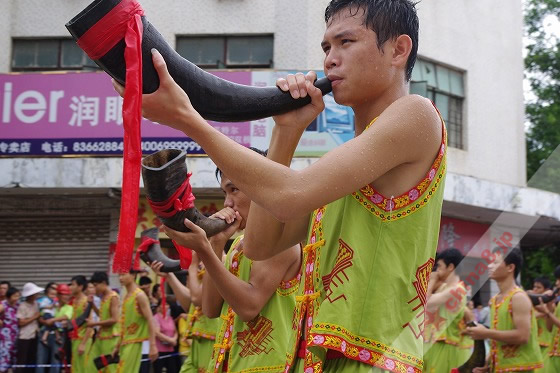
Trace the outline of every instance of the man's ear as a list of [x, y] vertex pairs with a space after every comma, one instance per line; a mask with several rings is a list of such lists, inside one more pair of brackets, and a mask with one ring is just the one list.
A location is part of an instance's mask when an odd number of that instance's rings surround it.
[[393, 51], [392, 62], [394, 66], [401, 66], [405, 69], [413, 46], [413, 43], [410, 36], [404, 34], [397, 37], [394, 42], [393, 47]]

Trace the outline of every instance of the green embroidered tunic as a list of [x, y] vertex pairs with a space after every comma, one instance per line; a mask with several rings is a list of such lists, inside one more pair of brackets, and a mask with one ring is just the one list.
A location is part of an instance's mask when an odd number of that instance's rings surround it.
[[[103, 355], [112, 354], [118, 342], [120, 334], [120, 323], [118, 320], [117, 323], [107, 327], [100, 327], [95, 340], [91, 348], [90, 359], [88, 367], [88, 371], [97, 372], [97, 370], [93, 363], [93, 359]], [[99, 311], [99, 320], [104, 321], [111, 318], [111, 302], [115, 297], [119, 302], [119, 295], [113, 291], [102, 300]], [[116, 364], [111, 364], [98, 372], [104, 373], [111, 373], [116, 372], [117, 368]]]
[[[490, 371], [497, 373], [516, 371], [529, 371], [543, 367], [543, 360], [541, 354], [537, 337], [537, 325], [535, 317], [531, 309], [531, 331], [528, 343], [520, 345], [507, 344], [507, 343], [491, 340], [491, 347], [489, 363]], [[520, 287], [514, 287], [508, 294], [507, 293], [499, 304], [494, 296], [490, 302], [490, 308], [491, 328], [497, 330], [514, 330], [514, 325], [512, 315], [512, 298], [515, 293], [525, 293]]]
[[[203, 314], [201, 307], [197, 307], [191, 303], [189, 310], [187, 321], [188, 322], [186, 331], [187, 337], [192, 339], [192, 344], [190, 354], [184, 362], [179, 373], [203, 373], [207, 372], [207, 367], [211, 359], [216, 333], [220, 325], [220, 318], [210, 319]], [[205, 273], [205, 269], [199, 269], [197, 276], [198, 281], [201, 282]]]
[[[471, 354], [470, 349], [464, 348], [464, 337], [461, 333], [465, 328], [464, 316], [467, 301], [466, 288], [461, 281], [452, 292], [446, 302], [433, 312], [427, 312], [427, 317], [425, 330], [424, 363], [424, 372], [435, 373], [449, 373], [451, 369], [459, 367], [467, 361]], [[456, 298], [460, 295], [460, 301]]]
[[299, 335], [305, 335], [307, 347], [302, 358], [298, 340], [292, 341], [288, 355], [287, 369], [291, 366], [296, 355], [305, 360], [305, 369], [321, 370], [322, 360], [327, 350], [334, 350], [345, 357], [392, 372], [421, 373], [423, 368], [423, 339], [427, 284], [433, 267], [439, 233], [446, 163], [446, 136], [442, 119], [442, 142], [433, 164], [417, 185], [402, 195], [389, 198], [380, 194], [370, 185], [316, 210], [312, 215], [307, 245], [304, 250], [302, 279], [292, 326]]
[[[243, 322], [226, 302], [223, 303], [221, 314], [221, 326], [217, 335], [212, 358], [208, 371], [222, 372], [225, 364], [228, 373], [253, 372], [284, 372], [286, 356], [286, 350], [290, 337], [291, 328], [286, 327], [290, 325], [295, 305], [295, 293], [298, 287], [299, 276], [291, 281], [280, 283], [276, 291], [255, 319], [249, 322]], [[228, 270], [242, 280], [248, 282], [250, 278], [252, 261], [244, 256], [242, 251], [236, 250], [243, 236], [239, 236], [234, 243], [226, 258], [226, 266]]]
[[[546, 353], [546, 359], [545, 357], [546, 364], [545, 369], [541, 370], [550, 373], [555, 373], [560, 372], [560, 329], [555, 324], [550, 334], [550, 344]], [[555, 316], [560, 319], [560, 308], [558, 305], [555, 310]]]
[[[120, 336], [120, 323], [118, 322], [108, 327], [101, 327], [96, 337], [96, 340], [112, 340], [116, 337]], [[101, 321], [107, 320], [111, 318], [111, 302], [115, 297], [119, 302], [119, 296], [116, 292], [112, 291], [109, 296], [102, 300], [99, 311], [100, 312], [99, 319]]]
[[123, 303], [121, 313], [121, 318], [120, 322], [122, 326], [121, 335], [122, 340], [121, 345], [124, 345], [132, 343], [140, 343], [149, 339], [149, 333], [148, 324], [146, 318], [141, 314], [137, 300], [138, 295], [143, 291], [139, 288], [136, 288], [131, 295], [126, 298]]

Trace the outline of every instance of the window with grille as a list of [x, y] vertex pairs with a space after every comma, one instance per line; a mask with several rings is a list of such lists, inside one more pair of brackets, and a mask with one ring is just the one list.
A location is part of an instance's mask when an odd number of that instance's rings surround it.
[[202, 68], [211, 69], [273, 68], [273, 35], [249, 35], [245, 36], [233, 35], [220, 35], [218, 36], [177, 36], [177, 52], [182, 56], [191, 62]]
[[13, 45], [11, 66], [12, 71], [39, 71], [62, 70], [80, 70], [85, 68], [92, 69], [97, 69], [96, 64], [79, 48], [74, 40], [70, 39], [14, 39], [12, 45]]
[[464, 136], [463, 105], [465, 97], [464, 82], [464, 73], [439, 65], [435, 63], [419, 59], [416, 63], [413, 72], [411, 80], [411, 93], [418, 94], [428, 98], [434, 102], [438, 108], [446, 124], [448, 136], [448, 145], [460, 149], [464, 149], [464, 145], [463, 136]]

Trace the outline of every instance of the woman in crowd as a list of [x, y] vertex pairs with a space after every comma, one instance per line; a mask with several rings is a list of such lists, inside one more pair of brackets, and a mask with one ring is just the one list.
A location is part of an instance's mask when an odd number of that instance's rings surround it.
[[16, 362], [16, 341], [19, 329], [18, 322], [16, 315], [20, 296], [20, 292], [14, 287], [9, 287], [6, 294], [6, 299], [0, 303], [0, 372], [7, 372], [9, 367]]
[[155, 373], [161, 373], [165, 366], [168, 373], [178, 372], [179, 368], [176, 364], [176, 359], [168, 356], [174, 354], [174, 348], [177, 343], [177, 339], [178, 335], [174, 320], [167, 311], [167, 306], [164, 310], [160, 301], [156, 307], [156, 311], [154, 318], [156, 337], [156, 344], [160, 358], [153, 363]]

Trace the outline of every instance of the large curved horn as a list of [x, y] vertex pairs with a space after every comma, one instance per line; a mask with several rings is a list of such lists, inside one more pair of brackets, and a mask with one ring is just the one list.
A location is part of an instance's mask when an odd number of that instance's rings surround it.
[[[294, 100], [288, 92], [284, 92], [276, 87], [253, 87], [236, 84], [219, 78], [202, 70], [176, 53], [174, 49], [166, 43], [161, 34], [148, 22], [146, 18], [142, 16], [143, 28], [142, 54], [143, 72], [143, 93], [153, 93], [159, 86], [159, 78], [152, 64], [151, 49], [156, 48], [163, 56], [166, 61], [169, 72], [174, 79], [189, 96], [193, 106], [205, 119], [224, 122], [239, 122], [260, 119], [284, 113], [306, 105], [310, 102], [310, 96]], [[122, 0], [96, 0], [65, 25], [73, 37], [77, 40], [96, 23], [117, 5]], [[125, 83], [124, 39], [102, 57], [93, 61], [121, 84]], [[325, 77], [316, 81], [315, 84], [325, 95], [332, 90], [330, 81]]]
[[[142, 162], [142, 175], [148, 198], [152, 202], [161, 203], [169, 200], [176, 192], [184, 182], [187, 177], [186, 154], [184, 151], [173, 149], [164, 149], [144, 158]], [[176, 211], [171, 217], [164, 216], [158, 211], [154, 211], [165, 225], [177, 231], [187, 232], [191, 231], [184, 224], [185, 217], [203, 229], [206, 233], [208, 238], [224, 230], [228, 225], [224, 220], [205, 217], [195, 206], [186, 210]], [[172, 205], [167, 211], [169, 215], [174, 211], [174, 207]]]
[[[452, 369], [451, 373], [471, 373], [475, 367], [482, 367], [485, 365], [486, 355], [486, 350], [484, 340], [474, 340], [474, 348], [473, 352], [468, 360], [461, 366], [457, 368]], [[476, 326], [478, 324], [472, 320], [471, 322], [467, 323], [467, 326], [472, 327]]]
[[535, 306], [540, 304], [540, 302], [541, 298], [544, 304], [548, 303], [555, 299], [560, 291], [560, 288], [554, 288], [552, 292], [552, 294], [544, 294], [527, 293], [533, 305]]
[[[156, 261], [163, 263], [161, 270], [163, 272], [172, 272], [176, 273], [182, 271], [179, 260], [170, 259], [162, 252], [160, 243], [153, 243], [145, 252], [141, 252], [140, 256], [143, 261], [149, 264]], [[156, 227], [145, 230], [141, 234], [141, 238], [148, 237], [158, 242], [159, 229]]]

